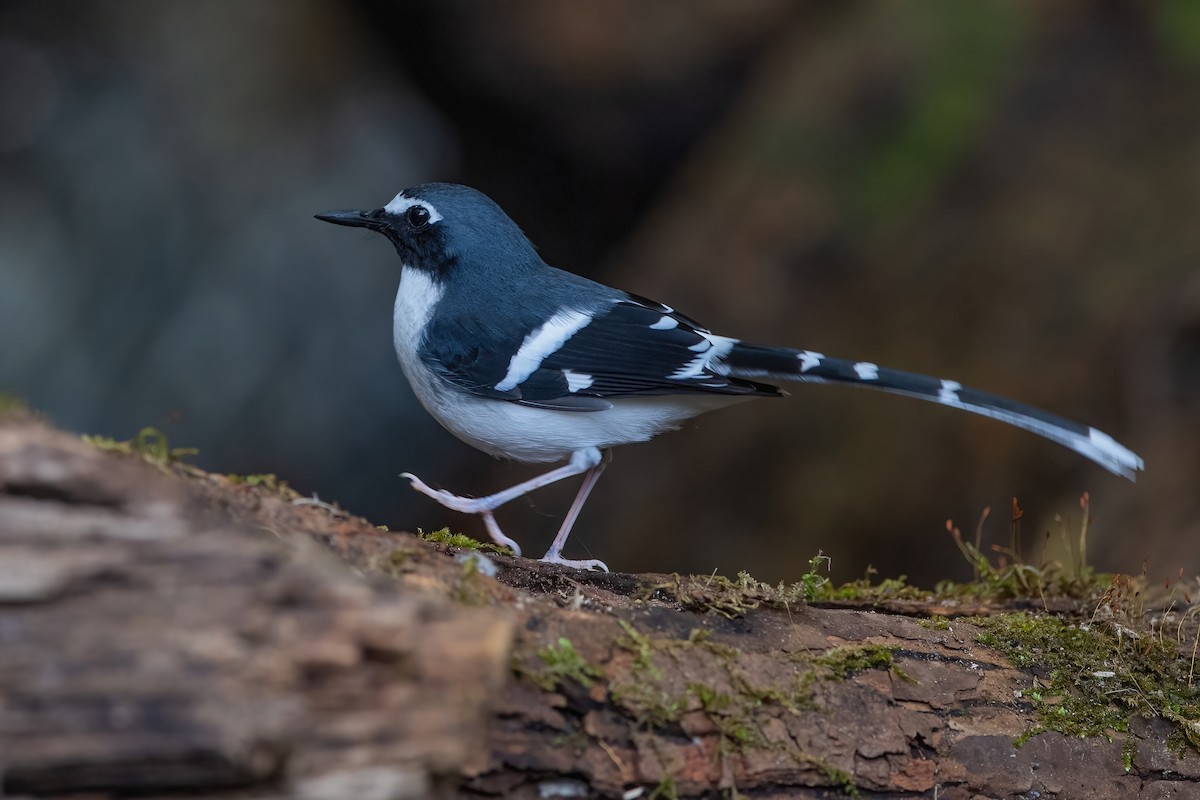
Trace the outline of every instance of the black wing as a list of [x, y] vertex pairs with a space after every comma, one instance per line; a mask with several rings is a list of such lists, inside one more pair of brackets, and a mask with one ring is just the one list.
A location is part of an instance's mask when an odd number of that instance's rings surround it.
[[513, 384], [510, 368], [512, 357], [528, 339], [515, 344], [504, 353], [484, 354], [477, 350], [465, 358], [437, 359], [442, 376], [475, 394], [533, 406], [565, 410], [595, 411], [609, 408], [614, 398], [696, 394], [779, 396], [783, 393], [773, 386], [718, 373], [712, 367], [737, 341], [716, 335], [665, 305], [631, 295], [591, 312], [589, 320], [540, 360], [536, 368]]

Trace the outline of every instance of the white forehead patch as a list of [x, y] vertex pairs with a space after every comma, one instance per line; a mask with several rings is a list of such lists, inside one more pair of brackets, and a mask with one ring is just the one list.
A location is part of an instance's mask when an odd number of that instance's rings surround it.
[[409, 198], [405, 196], [402, 192], [384, 207], [384, 210], [393, 215], [400, 215], [413, 206], [423, 206], [430, 214], [429, 224], [435, 223], [443, 219], [443, 218], [433, 205], [424, 200]]

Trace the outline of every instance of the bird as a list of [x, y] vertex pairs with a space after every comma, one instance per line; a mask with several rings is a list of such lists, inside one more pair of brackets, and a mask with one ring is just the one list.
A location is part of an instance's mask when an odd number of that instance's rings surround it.
[[717, 334], [672, 307], [548, 265], [518, 225], [491, 198], [467, 185], [427, 182], [404, 190], [379, 209], [323, 211], [315, 219], [383, 234], [401, 257], [400, 279], [393, 310], [393, 342], [400, 366], [421, 405], [455, 437], [492, 456], [527, 463], [565, 463], [522, 483], [484, 497], [468, 497], [433, 488], [411, 473], [402, 473], [414, 489], [452, 510], [481, 516], [491, 540], [521, 556], [521, 547], [496, 523], [495, 509], [539, 488], [582, 474], [582, 483], [550, 547], [541, 560], [577, 569], [609, 569], [602, 560], [564, 558], [563, 547], [588, 497], [617, 446], [646, 441], [700, 414], [753, 400], [786, 396], [776, 381], [843, 384], [913, 397], [988, 417], [1043, 436], [1132, 481], [1144, 466], [1142, 458], [1098, 429], [960, 383], [879, 366], [873, 362], [831, 358], [818, 351], [756, 344]]

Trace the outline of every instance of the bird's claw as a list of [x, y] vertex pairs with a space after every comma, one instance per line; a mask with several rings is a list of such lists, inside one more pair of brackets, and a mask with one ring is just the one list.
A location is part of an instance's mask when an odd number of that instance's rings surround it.
[[599, 569], [607, 573], [611, 571], [603, 561], [597, 559], [584, 559], [576, 560], [563, 558], [561, 555], [548, 553], [544, 557], [538, 560], [544, 563], [559, 564], [573, 569], [586, 570]]
[[518, 543], [503, 533], [495, 519], [493, 514], [489, 511], [485, 511], [480, 513], [484, 519], [485, 525], [489, 535], [496, 544], [510, 548], [516, 557], [521, 557], [522, 551]]
[[462, 513], [477, 514], [491, 510], [484, 500], [455, 495], [445, 490], [433, 489], [412, 473], [402, 473], [400, 477], [408, 479], [412, 488], [436, 501], [445, 507]]

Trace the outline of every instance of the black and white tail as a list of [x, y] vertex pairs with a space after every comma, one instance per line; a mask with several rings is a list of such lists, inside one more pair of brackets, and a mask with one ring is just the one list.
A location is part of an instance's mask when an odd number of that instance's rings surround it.
[[880, 367], [873, 363], [831, 358], [817, 352], [755, 345], [738, 342], [720, 361], [720, 370], [733, 377], [749, 379], [768, 379], [823, 383], [844, 383], [923, 399], [993, 418], [1038, 434], [1080, 454], [1112, 472], [1132, 480], [1144, 466], [1141, 458], [1106, 434], [1096, 429], [1003, 397], [962, 386], [959, 382]]

